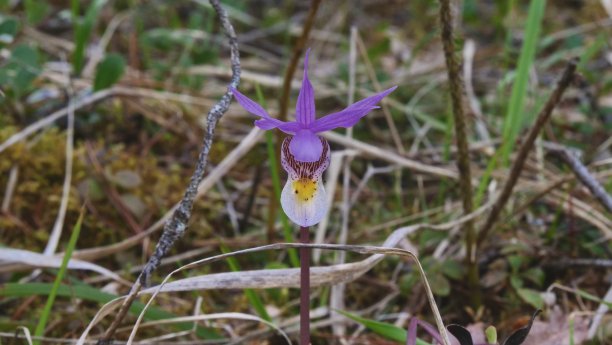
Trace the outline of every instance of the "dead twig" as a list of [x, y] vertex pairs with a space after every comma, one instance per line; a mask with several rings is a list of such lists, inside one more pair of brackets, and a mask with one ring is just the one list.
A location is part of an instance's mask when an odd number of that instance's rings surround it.
[[[455, 54], [455, 49], [453, 27], [453, 19], [450, 6], [450, 0], [440, 0], [440, 9], [441, 35], [445, 57], [453, 112], [456, 142], [458, 151], [457, 162], [459, 173], [459, 184], [464, 215], [473, 211], [473, 196], [471, 178], [467, 124], [463, 108], [461, 70], [460, 65]], [[471, 291], [470, 296], [473, 307], [478, 307], [481, 303], [481, 296], [478, 289], [479, 284], [478, 269], [476, 261], [476, 236], [473, 221], [468, 221], [463, 226], [467, 251], [466, 258], [468, 269], [468, 283]]]
[[585, 185], [599, 202], [610, 212], [612, 212], [612, 196], [609, 195], [603, 187], [589, 171], [587, 167], [573, 154], [567, 149], [563, 147], [559, 147], [549, 150], [563, 160], [571, 169], [574, 173], [577, 179]]
[[141, 288], [148, 283], [150, 276], [160, 264], [161, 260], [173, 245], [175, 241], [183, 235], [188, 226], [194, 201], [198, 193], [199, 186], [203, 179], [207, 165], [208, 157], [213, 141], [214, 133], [217, 123], [229, 107], [232, 95], [229, 87], [237, 88], [240, 81], [240, 65], [238, 44], [236, 34], [232, 25], [229, 21], [227, 14], [218, 0], [209, 0], [214, 9], [226, 35], [229, 40], [230, 48], [232, 76], [228, 89], [218, 102], [211, 108], [207, 115], [207, 125], [202, 148], [193, 174], [183, 197], [171, 216], [165, 224], [162, 235], [157, 244], [154, 253], [148, 261], [138, 279], [135, 283], [112, 323], [99, 343], [104, 343], [110, 341], [119, 325], [122, 321]]
[[494, 205], [484, 225], [479, 232], [478, 243], [482, 243], [497, 220], [501, 212], [508, 200], [520, 175], [529, 153], [539, 133], [550, 117], [554, 108], [559, 102], [564, 92], [574, 79], [575, 73], [579, 59], [575, 58], [569, 61], [560, 80], [558, 81], [557, 86], [538, 115], [537, 119], [520, 148], [517, 156], [512, 166], [508, 179], [504, 185], [501, 193]]

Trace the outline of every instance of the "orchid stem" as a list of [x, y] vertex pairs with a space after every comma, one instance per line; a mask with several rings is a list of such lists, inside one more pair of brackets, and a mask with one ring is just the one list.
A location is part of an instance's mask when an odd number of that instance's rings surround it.
[[[301, 275], [300, 282], [300, 345], [310, 345], [310, 315], [309, 317], [310, 308], [310, 248], [300, 248], [300, 271]], [[300, 227], [300, 242], [306, 244], [310, 243], [309, 234], [309, 227]]]

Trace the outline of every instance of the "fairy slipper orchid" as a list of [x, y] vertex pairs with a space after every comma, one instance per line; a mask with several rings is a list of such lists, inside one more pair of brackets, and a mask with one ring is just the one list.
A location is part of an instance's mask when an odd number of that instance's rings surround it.
[[304, 71], [302, 84], [297, 101], [295, 115], [296, 120], [285, 122], [273, 118], [258, 104], [233, 88], [231, 90], [239, 104], [250, 113], [259, 117], [255, 122], [256, 127], [266, 130], [277, 128], [290, 135], [282, 142], [281, 157], [282, 165], [288, 174], [288, 179], [281, 196], [281, 204], [288, 217], [297, 224], [304, 227], [316, 224], [324, 217], [328, 207], [321, 178], [330, 161], [330, 148], [326, 140], [317, 134], [342, 127], [347, 128], [354, 126], [358, 121], [372, 110], [378, 108], [376, 104], [397, 88], [393, 87], [382, 92], [359, 101], [338, 112], [327, 115], [317, 119], [315, 113], [314, 90], [312, 85], [308, 78], [308, 49], [304, 62]]

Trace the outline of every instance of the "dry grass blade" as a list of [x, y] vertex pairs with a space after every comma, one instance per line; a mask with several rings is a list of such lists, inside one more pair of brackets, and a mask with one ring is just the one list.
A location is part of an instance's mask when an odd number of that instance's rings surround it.
[[[311, 271], [311, 284], [316, 284], [323, 281], [327, 284], [333, 284], [337, 282], [347, 282], [355, 279], [377, 263], [383, 258], [383, 254], [406, 255], [413, 257], [411, 253], [389, 247], [396, 245], [406, 236], [420, 229], [427, 228], [437, 230], [448, 230], [475, 218], [479, 216], [491, 207], [492, 203], [487, 203], [471, 214], [462, 217], [454, 221], [442, 224], [434, 225], [420, 224], [398, 229], [389, 236], [381, 247], [362, 246], [307, 245], [312, 248], [340, 250], [349, 250], [364, 254], [375, 254], [359, 263], [362, 267], [351, 264], [346, 264], [335, 266], [315, 268]], [[221, 286], [232, 288], [243, 288], [247, 286], [260, 288], [277, 287], [299, 287], [299, 270], [294, 268], [289, 270], [275, 270], [253, 271], [257, 273], [257, 277], [249, 280], [249, 282], [258, 284], [255, 286], [245, 283], [239, 286], [230, 284], [240, 277], [251, 273], [247, 271], [234, 273], [233, 279], [221, 281], [216, 279], [214, 288]], [[301, 244], [274, 244], [261, 247], [252, 248], [195, 261], [176, 270], [166, 277], [161, 285], [145, 290], [140, 293], [150, 293], [155, 296], [159, 293], [164, 291], [165, 284], [174, 273], [206, 263], [225, 259], [227, 257], [267, 250], [294, 248], [306, 246]], [[83, 345], [91, 329], [106, 316], [121, 306], [122, 302], [131, 296], [125, 296], [105, 304], [98, 312], [79, 338], [77, 345]], [[434, 314], [438, 323], [444, 327], [432, 297]], [[200, 289], [199, 285], [193, 285], [190, 290]], [[153, 301], [152, 297], [146, 307]], [[425, 280], [426, 288], [430, 287]], [[335, 269], [339, 273], [329, 273], [334, 271]], [[142, 314], [141, 316], [137, 322], [141, 322]], [[282, 274], [277, 276], [276, 272]], [[269, 280], [273, 284], [268, 284]]]
[[450, 341], [438, 309], [430, 286], [424, 271], [416, 255], [409, 251], [396, 248], [369, 246], [345, 245], [336, 245], [284, 243], [279, 243], [265, 246], [255, 247], [230, 253], [223, 254], [193, 262], [182, 267], [170, 273], [156, 289], [139, 316], [136, 322], [133, 330], [128, 340], [127, 345], [132, 343], [138, 328], [147, 309], [172, 275], [184, 270], [192, 268], [197, 266], [214, 262], [233, 256], [257, 252], [269, 250], [274, 250], [294, 248], [317, 248], [327, 250], [333, 250], [348, 251], [361, 254], [375, 254], [381, 257], [385, 255], [393, 255], [409, 257], [414, 261], [418, 268], [421, 279], [426, 291], [427, 297], [439, 331], [446, 345], [450, 345]]
[[64, 225], [64, 221], [67, 210], [71, 186], [74, 150], [74, 134], [75, 110], [73, 96], [74, 93], [71, 84], [69, 76], [67, 87], [69, 96], [67, 113], [66, 144], [65, 153], [66, 157], [65, 166], [65, 174], [60, 205], [56, 219], [48, 241], [43, 253], [45, 255], [52, 255], [56, 251], [62, 231]]
[[28, 345], [33, 345], [33, 342], [32, 337], [30, 331], [27, 327], [23, 326], [19, 326], [16, 331], [15, 334], [16, 337], [18, 331], [20, 330], [23, 331], [25, 339], [26, 339]]
[[14, 165], [11, 169], [9, 175], [6, 188], [4, 194], [2, 204], [0, 208], [0, 211], [5, 213], [9, 211], [9, 209], [17, 183], [19, 172], [18, 165]]
[[[299, 269], [275, 269], [273, 270], [258, 270], [222, 273], [191, 277], [170, 282], [163, 286], [162, 292], [214, 289], [274, 288], [299, 288]], [[331, 285], [350, 282], [360, 277], [382, 260], [382, 256], [374, 255], [361, 261], [346, 264], [321, 267], [313, 267], [311, 271], [311, 286]], [[493, 204], [490, 202], [471, 214], [454, 221], [438, 225], [420, 224], [399, 228], [389, 235], [381, 247], [395, 247], [407, 236], [421, 229], [431, 229], [443, 231], [453, 229], [468, 220], [473, 219], [484, 213]], [[141, 291], [143, 293], [154, 293], [158, 286]]]
[[[269, 322], [259, 317], [253, 315], [235, 312], [227, 312], [225, 313], [218, 313], [203, 315], [186, 316], [147, 322], [140, 324], [139, 328], [151, 327], [159, 325], [185, 322], [202, 321], [224, 319], [230, 319], [254, 321], [262, 323], [268, 326], [276, 331], [285, 339], [288, 344], [293, 344], [288, 336], [282, 329], [271, 322]], [[121, 329], [123, 330], [127, 330], [131, 328]], [[230, 344], [234, 344], [236, 342], [230, 342]]]
[[[18, 249], [6, 248], [0, 248], [0, 263], [5, 264], [12, 264], [17, 263], [38, 268], [59, 268], [62, 262], [63, 256], [50, 256], [30, 251]], [[132, 284], [128, 282], [115, 273], [105, 268], [89, 262], [74, 259], [70, 259], [67, 268], [69, 269], [93, 271], [123, 284], [130, 285]], [[8, 268], [13, 266], [7, 265], [0, 265], [0, 272], [9, 272]]]

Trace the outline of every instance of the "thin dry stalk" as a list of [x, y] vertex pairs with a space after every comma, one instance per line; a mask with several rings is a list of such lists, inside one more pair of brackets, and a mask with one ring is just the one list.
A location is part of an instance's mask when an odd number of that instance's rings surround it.
[[[441, 35], [445, 56], [452, 104], [455, 133], [458, 151], [457, 156], [457, 165], [459, 172], [459, 184], [464, 214], [470, 214], [473, 209], [473, 201], [470, 164], [467, 121], [463, 109], [462, 95], [463, 89], [461, 78], [461, 69], [455, 53], [453, 29], [453, 19], [450, 6], [450, 0], [441, 0], [440, 7]], [[479, 277], [476, 259], [477, 243], [474, 225], [471, 221], [463, 224], [463, 231], [465, 235], [466, 253], [468, 268], [468, 284], [471, 291], [470, 296], [473, 307], [478, 307], [481, 303], [481, 295], [479, 291]]]
[[[349, 221], [351, 204], [350, 203], [350, 167], [352, 160], [352, 156], [346, 156], [344, 162], [343, 170], [342, 201], [342, 219], [340, 233], [338, 240], [338, 244], [346, 244], [348, 236]], [[347, 99], [347, 104], [351, 104], [354, 102], [355, 86], [356, 62], [356, 54], [357, 28], [352, 25], [350, 33], [349, 68], [349, 83]], [[345, 310], [344, 298], [345, 294], [345, 284], [339, 284], [332, 287], [330, 297], [330, 307], [332, 310], [332, 317], [338, 316], [336, 310]], [[332, 328], [334, 336], [340, 339], [344, 338], [346, 331], [346, 327], [340, 323], [334, 325]], [[346, 257], [346, 252], [339, 252], [336, 261], [337, 264], [344, 264]], [[351, 139], [353, 135], [353, 127], [346, 129], [346, 136]]]
[[334, 132], [325, 132], [320, 135], [330, 141], [342, 145], [347, 148], [355, 150], [362, 154], [392, 163], [405, 168], [427, 175], [431, 175], [444, 178], [458, 179], [458, 175], [456, 171], [450, 169], [424, 164], [417, 161], [409, 159], [388, 150], [383, 149], [377, 146], [365, 143], [356, 139], [347, 137]]
[[288, 112], [289, 99], [291, 88], [291, 83], [300, 58], [303, 55], [310, 32], [314, 24], [315, 19], [322, 0], [312, 0], [310, 8], [303, 26], [302, 32], [294, 47], [290, 61], [283, 80], [282, 93], [279, 102], [279, 120], [286, 121]]
[[4, 213], [8, 213], [12, 199], [18, 179], [19, 173], [19, 168], [16, 163], [10, 170], [8, 179], [0, 211]]
[[475, 122], [475, 129], [482, 141], [491, 141], [491, 138], [485, 122], [480, 103], [475, 93], [472, 81], [474, 63], [474, 56], [476, 52], [476, 44], [474, 40], [469, 39], [464, 43], [463, 56], [464, 62], [463, 69], [465, 88], [471, 110], [474, 116]]
[[550, 117], [554, 108], [559, 102], [564, 92], [574, 79], [575, 73], [579, 59], [575, 58], [569, 61], [555, 89], [540, 112], [533, 126], [529, 131], [526, 138], [522, 144], [515, 160], [511, 168], [509, 177], [502, 189], [500, 196], [496, 201], [485, 223], [479, 232], [478, 243], [482, 243], [486, 238], [491, 229], [497, 220], [502, 210], [508, 201], [515, 186], [520, 176], [521, 172], [533, 145], [540, 132]]
[[214, 133], [217, 123], [229, 107], [232, 96], [229, 87], [237, 88], [240, 81], [240, 65], [238, 43], [235, 31], [225, 11], [218, 0], [209, 0], [214, 9], [229, 41], [230, 47], [232, 77], [228, 89], [218, 102], [208, 111], [206, 132], [204, 137], [202, 149], [198, 157], [195, 170], [183, 197], [178, 206], [165, 224], [162, 235], [157, 244], [155, 250], [129, 294], [113, 322], [100, 342], [107, 342], [112, 338], [117, 328], [125, 316], [142, 285], [147, 285], [151, 275], [159, 265], [162, 259], [177, 239], [181, 237], [187, 229], [194, 201], [198, 193], [199, 186], [203, 179], [213, 141]]
[[74, 150], [74, 131], [75, 113], [73, 94], [74, 94], [70, 79], [69, 77], [67, 85], [69, 99], [67, 121], [65, 156], [66, 154], [65, 169], [65, 174], [60, 205], [56, 219], [48, 241], [43, 253], [45, 255], [53, 255], [57, 248], [64, 224], [64, 221], [67, 210], [71, 186]]
[[609, 195], [603, 187], [589, 171], [587, 167], [573, 154], [566, 148], [559, 147], [551, 150], [550, 151], [554, 153], [564, 161], [573, 171], [577, 179], [585, 185], [599, 202], [603, 206], [610, 212], [612, 213], [612, 196]]
[[[329, 167], [326, 172], [326, 181], [325, 187], [327, 200], [327, 204], [330, 205], [330, 211], [333, 207], [333, 200], [338, 183], [338, 178], [340, 174], [344, 157], [350, 155], [354, 155], [354, 152], [346, 150], [336, 151], [331, 153], [331, 159]], [[317, 229], [315, 235], [314, 243], [323, 243], [326, 237], [326, 232], [331, 212], [327, 212], [327, 213], [320, 223], [317, 225]], [[320, 259], [321, 251], [316, 248], [313, 252], [313, 263], [319, 263]]]

